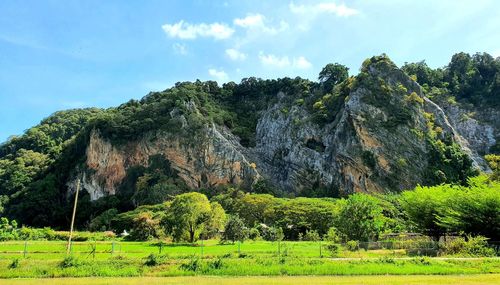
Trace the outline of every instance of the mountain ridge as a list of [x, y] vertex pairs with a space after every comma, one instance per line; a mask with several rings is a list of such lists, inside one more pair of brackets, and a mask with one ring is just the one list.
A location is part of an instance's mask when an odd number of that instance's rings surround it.
[[[268, 193], [283, 196], [319, 196], [338, 197], [357, 192], [377, 193], [394, 192], [414, 188], [417, 184], [430, 185], [447, 182], [463, 183], [479, 169], [487, 171], [482, 155], [497, 144], [498, 129], [495, 124], [470, 118], [447, 120], [452, 108], [462, 108], [445, 100], [445, 95], [436, 96], [434, 88], [447, 88], [419, 84], [414, 72], [406, 65], [400, 70], [385, 54], [365, 60], [358, 75], [349, 77], [344, 73], [332, 73], [318, 83], [299, 78], [272, 80], [244, 79], [240, 84], [228, 83], [220, 87], [214, 82], [177, 83], [174, 87], [161, 92], [153, 92], [138, 101], [132, 100], [118, 107], [106, 110], [88, 109], [74, 112], [82, 118], [66, 118], [72, 127], [77, 122], [85, 127], [64, 134], [64, 142], [47, 140], [49, 147], [29, 145], [27, 137], [33, 136], [32, 142], [42, 142], [44, 132], [28, 131], [24, 138], [15, 138], [0, 146], [3, 169], [22, 159], [30, 165], [28, 155], [17, 153], [22, 149], [34, 149], [41, 157], [45, 164], [27, 174], [13, 193], [4, 190], [16, 177], [4, 171], [0, 174], [3, 195], [8, 197], [6, 214], [29, 223], [45, 225], [62, 220], [77, 179], [81, 180], [91, 216], [113, 206], [124, 209], [167, 199], [171, 196], [190, 190], [215, 191], [219, 187], [236, 186], [251, 192]], [[54, 211], [41, 217], [21, 215], [27, 208], [45, 206]], [[485, 137], [470, 134], [479, 133], [485, 128], [489, 130], [486, 143], [477, 143]], [[443, 109], [432, 101], [449, 102]], [[37, 152], [44, 147], [51, 151]], [[420, 63], [417, 70], [427, 67]], [[497, 58], [494, 62], [500, 68]]]

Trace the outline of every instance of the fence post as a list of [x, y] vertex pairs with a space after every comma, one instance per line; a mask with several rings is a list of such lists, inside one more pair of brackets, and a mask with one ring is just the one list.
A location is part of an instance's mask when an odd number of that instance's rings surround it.
[[159, 244], [159, 254], [163, 253], [162, 252], [163, 244], [162, 240]]
[[319, 246], [320, 258], [323, 258], [322, 251], [322, 244], [320, 240], [319, 242]]
[[201, 259], [203, 259], [203, 250], [204, 244], [203, 239], [201, 239]]
[[238, 241], [238, 253], [240, 256], [241, 252], [241, 241]]
[[113, 239], [112, 244], [111, 254], [113, 257], [115, 246], [115, 242]]
[[27, 252], [27, 240], [26, 242], [25, 240], [24, 245], [23, 257], [26, 258]]

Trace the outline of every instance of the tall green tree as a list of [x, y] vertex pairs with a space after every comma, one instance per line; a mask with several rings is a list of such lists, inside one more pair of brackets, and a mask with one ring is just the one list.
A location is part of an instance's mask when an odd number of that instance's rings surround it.
[[[176, 240], [186, 240], [190, 242], [194, 242], [211, 222], [213, 217], [212, 206], [206, 196], [200, 193], [195, 192], [191, 192], [176, 196], [171, 205], [167, 214], [167, 224], [175, 241]], [[220, 211], [219, 207], [217, 210]]]
[[376, 239], [382, 231], [385, 223], [385, 218], [382, 213], [383, 209], [380, 207], [380, 203], [375, 197], [365, 194], [354, 194], [347, 198], [339, 214], [336, 227], [346, 240], [350, 240], [367, 241]]
[[248, 230], [243, 221], [236, 215], [231, 215], [225, 226], [221, 241], [223, 242], [227, 241], [231, 241], [233, 243], [236, 241], [244, 242], [243, 241], [248, 238], [249, 231]]
[[334, 86], [347, 79], [349, 75], [348, 72], [348, 68], [345, 66], [337, 63], [333, 64], [334, 63], [329, 63], [324, 67], [319, 74], [318, 79], [323, 86], [324, 90], [327, 92], [331, 92]]

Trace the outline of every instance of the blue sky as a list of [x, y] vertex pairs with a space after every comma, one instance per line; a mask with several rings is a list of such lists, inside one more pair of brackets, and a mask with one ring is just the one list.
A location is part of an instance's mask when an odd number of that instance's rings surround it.
[[323, 66], [330, 62], [338, 62], [349, 66], [351, 74], [356, 74], [363, 60], [367, 57], [385, 52], [398, 64], [425, 59], [430, 66], [439, 67], [447, 64], [454, 53], [461, 51], [472, 53], [484, 51], [500, 57], [500, 1], [491, 0], [457, 1], [398, 1], [394, 0], [336, 1], [329, 0], [317, 1], [298, 0], [290, 1], [145, 1], [20, 1], [0, 1], [0, 142], [12, 135], [17, 135], [57, 110], [92, 106], [103, 107], [116, 106], [133, 98], [138, 99], [152, 90], [163, 90], [178, 81], [215, 79], [219, 82], [236, 81], [249, 76], [272, 78], [287, 76], [301, 76], [314, 80]]

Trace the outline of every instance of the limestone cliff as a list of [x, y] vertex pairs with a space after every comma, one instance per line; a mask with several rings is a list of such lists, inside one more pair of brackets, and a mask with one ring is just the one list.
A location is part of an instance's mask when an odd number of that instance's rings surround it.
[[[73, 192], [76, 179], [82, 179], [84, 188], [94, 200], [104, 196], [116, 194], [132, 166], [148, 166], [150, 157], [161, 154], [190, 189], [209, 188], [220, 185], [233, 184], [250, 190], [261, 179], [268, 181], [286, 193], [301, 194], [320, 188], [329, 196], [343, 195], [355, 192], [386, 192], [413, 188], [418, 184], [425, 184], [431, 175], [445, 179], [450, 174], [437, 168], [431, 159], [449, 160], [444, 151], [456, 145], [473, 159], [473, 165], [485, 167], [478, 150], [492, 144], [492, 130], [487, 127], [474, 127], [472, 132], [461, 131], [468, 128], [449, 110], [449, 118], [440, 107], [424, 96], [420, 86], [406, 75], [391, 62], [382, 57], [365, 62], [359, 75], [344, 82], [343, 88], [318, 99], [329, 100], [333, 96], [338, 103], [329, 111], [331, 119], [319, 124], [314, 118], [316, 111], [301, 102], [318, 100], [315, 95], [277, 93], [277, 99], [260, 111], [255, 131], [255, 147], [243, 147], [236, 136], [225, 126], [211, 122], [202, 124], [201, 128], [190, 128], [194, 120], [189, 115], [203, 116], [195, 102], [189, 101], [183, 102], [183, 112], [176, 108], [169, 111], [170, 118], [178, 122], [184, 134], [167, 130], [150, 130], [138, 138], [119, 145], [102, 136], [99, 129], [92, 129], [87, 146], [85, 163], [78, 166], [67, 186]], [[463, 178], [464, 173], [456, 173], [457, 177]]]
[[108, 195], [114, 195], [127, 173], [128, 168], [139, 165], [147, 166], [151, 156], [160, 154], [170, 162], [171, 166], [191, 189], [214, 187], [221, 184], [233, 184], [248, 187], [260, 177], [254, 164], [245, 157], [243, 148], [239, 146], [236, 138], [224, 129], [211, 125], [202, 130], [192, 141], [187, 141], [166, 132], [150, 133], [140, 140], [131, 142], [120, 146], [114, 146], [100, 135], [98, 130], [92, 131], [86, 153], [86, 161], [84, 166], [78, 171], [76, 176], [68, 183], [71, 193], [75, 188], [77, 179], [81, 179], [83, 188], [90, 194], [92, 200]]

